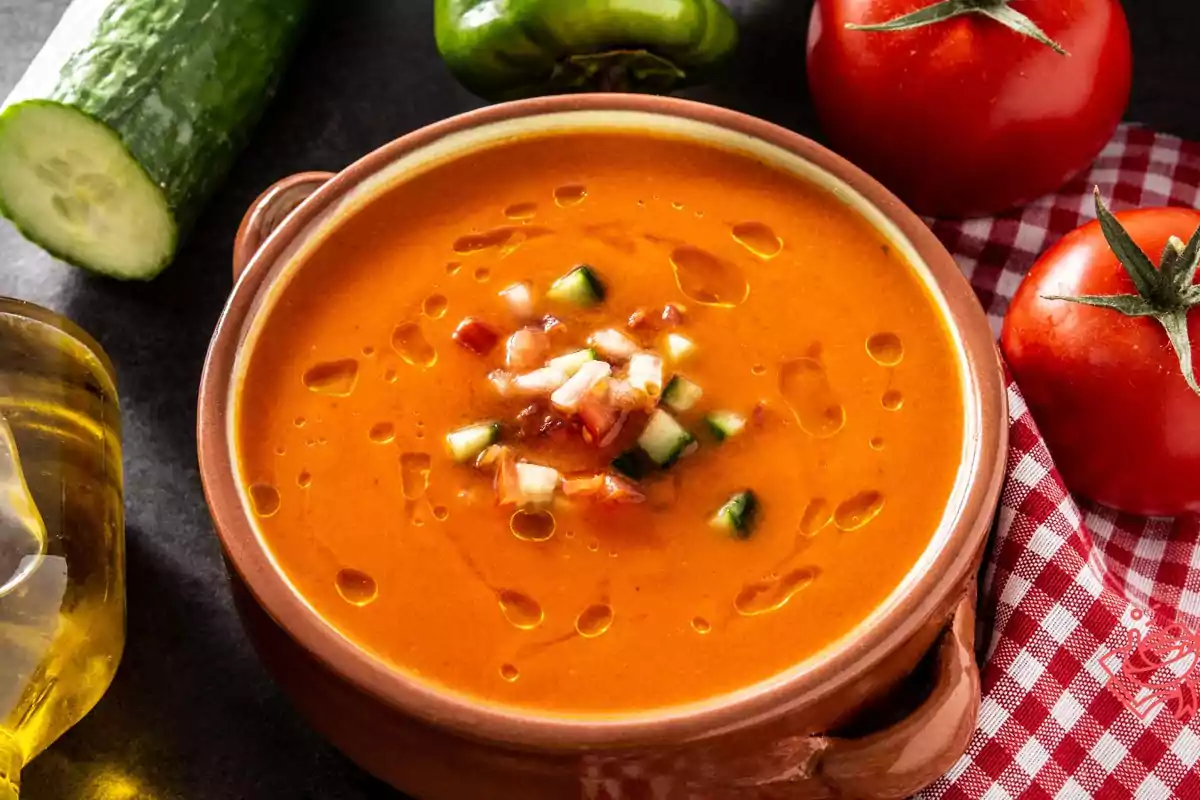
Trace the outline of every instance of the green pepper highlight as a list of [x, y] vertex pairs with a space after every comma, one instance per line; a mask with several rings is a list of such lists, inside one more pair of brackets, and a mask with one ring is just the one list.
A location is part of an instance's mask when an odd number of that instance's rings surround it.
[[719, 0], [435, 0], [435, 35], [440, 54], [458, 80], [472, 92], [491, 101], [573, 91], [630, 91], [662, 93], [703, 80], [736, 49], [738, 38], [737, 23]]

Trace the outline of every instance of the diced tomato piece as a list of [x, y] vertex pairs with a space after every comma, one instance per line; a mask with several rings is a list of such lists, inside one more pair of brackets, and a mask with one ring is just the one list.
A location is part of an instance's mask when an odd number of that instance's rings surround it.
[[595, 497], [603, 493], [605, 489], [605, 473], [595, 475], [563, 479], [562, 490], [565, 496], [580, 496]]
[[626, 479], [608, 472], [566, 479], [562, 483], [563, 494], [570, 497], [586, 498], [605, 503], [628, 504], [643, 502], [646, 498], [636, 485]]
[[657, 329], [657, 320], [648, 312], [644, 309], [636, 309], [630, 316], [627, 322], [627, 327], [631, 330], [639, 331], [644, 330], [653, 330]]
[[631, 481], [608, 472], [604, 478], [605, 487], [604, 500], [608, 502], [622, 504], [641, 503], [647, 498]]
[[676, 303], [667, 303], [663, 308], [661, 314], [662, 321], [669, 326], [676, 327], [683, 324], [685, 320], [686, 310], [684, 306]]
[[561, 334], [566, 332], [568, 326], [555, 316], [547, 314], [541, 318], [542, 329], [547, 333], [554, 334]]
[[506, 365], [510, 370], [525, 371], [534, 369], [542, 365], [550, 349], [550, 336], [545, 331], [538, 329], [527, 328], [516, 331], [509, 337], [506, 347]]
[[495, 487], [497, 500], [500, 505], [521, 505], [524, 501], [517, 468], [517, 458], [510, 450], [506, 449], [500, 453], [496, 462]]
[[479, 355], [486, 355], [496, 346], [500, 337], [499, 333], [489, 325], [474, 317], [467, 317], [462, 320], [452, 334], [452, 338], [463, 347]]
[[587, 393], [580, 401], [577, 412], [592, 443], [602, 446], [609, 444], [619, 431], [618, 423], [623, 421], [624, 412], [612, 404], [606, 391], [593, 391]]

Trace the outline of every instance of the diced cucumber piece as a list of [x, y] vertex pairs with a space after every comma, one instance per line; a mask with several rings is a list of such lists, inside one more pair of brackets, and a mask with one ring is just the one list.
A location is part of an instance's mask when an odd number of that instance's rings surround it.
[[695, 352], [696, 346], [694, 342], [681, 334], [671, 333], [665, 337], [665, 347], [666, 353], [669, 359], [674, 362], [682, 361]]
[[700, 386], [680, 375], [675, 375], [668, 383], [662, 393], [662, 402], [676, 412], [684, 412], [694, 407], [704, 394]]
[[611, 467], [618, 472], [634, 480], [640, 480], [646, 476], [654, 466], [649, 460], [646, 454], [640, 449], [634, 448], [623, 453], [611, 462]]
[[449, 451], [456, 462], [463, 463], [470, 461], [480, 454], [484, 449], [498, 441], [500, 437], [500, 424], [493, 422], [488, 422], [470, 425], [446, 434], [446, 441]]
[[732, 411], [715, 411], [705, 415], [705, 421], [716, 439], [720, 441], [736, 436], [742, 432], [746, 425], [746, 418]]
[[668, 467], [689, 450], [694, 445], [695, 441], [691, 434], [686, 430], [667, 412], [657, 408], [653, 413], [637, 442], [640, 448], [660, 467]]
[[547, 367], [560, 370], [572, 377], [586, 362], [596, 360], [596, 354], [593, 349], [587, 348], [550, 359], [547, 363]]
[[547, 297], [556, 301], [565, 302], [582, 307], [591, 307], [603, 302], [605, 295], [605, 288], [590, 266], [580, 265], [555, 281], [547, 293]]
[[713, 527], [722, 530], [739, 539], [748, 539], [752, 534], [757, 518], [760, 505], [756, 495], [752, 490], [744, 490], [733, 495], [716, 513], [709, 522]]

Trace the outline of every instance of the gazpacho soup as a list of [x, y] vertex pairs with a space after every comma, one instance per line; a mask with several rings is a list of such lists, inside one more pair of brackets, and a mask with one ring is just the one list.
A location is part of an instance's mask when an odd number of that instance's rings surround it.
[[748, 155], [689, 140], [616, 130], [590, 130], [512, 139], [409, 173], [336, 222], [284, 269], [240, 356], [234, 428], [240, 482], [259, 531], [283, 573], [323, 618], [362, 648], [420, 680], [478, 700], [551, 713], [627, 713], [699, 701], [770, 678], [827, 648], [867, 618], [910, 574], [941, 524], [959, 469], [965, 430], [960, 353], [940, 306], [917, 271], [857, 209], [832, 191]]

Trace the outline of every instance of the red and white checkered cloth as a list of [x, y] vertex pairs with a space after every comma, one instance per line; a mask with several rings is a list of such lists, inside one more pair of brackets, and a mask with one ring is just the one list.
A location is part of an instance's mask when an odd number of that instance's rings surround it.
[[[930, 800], [1074, 798], [1200, 798], [1200, 655], [1200, 517], [1145, 520], [1074, 500], [1066, 489], [1017, 387], [1009, 382], [1011, 444], [1000, 511], [984, 567], [980, 612], [983, 702], [977, 730], [966, 755], [921, 797]], [[934, 221], [932, 226], [973, 283], [995, 331], [1019, 282], [1038, 254], [1064, 234], [1094, 218], [1091, 188], [1097, 184], [1115, 209], [1169, 205], [1200, 207], [1200, 145], [1132, 126], [1122, 127], [1090, 170], [1057, 193], [1001, 217], [963, 222]]]

